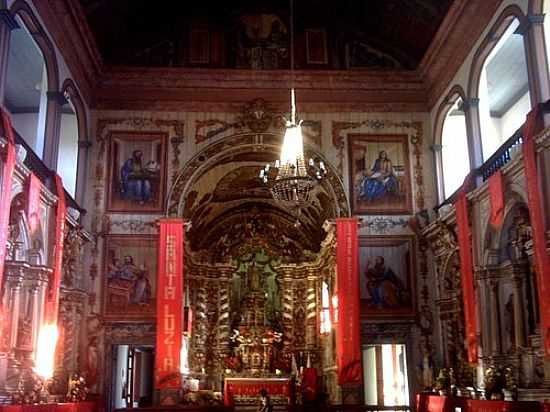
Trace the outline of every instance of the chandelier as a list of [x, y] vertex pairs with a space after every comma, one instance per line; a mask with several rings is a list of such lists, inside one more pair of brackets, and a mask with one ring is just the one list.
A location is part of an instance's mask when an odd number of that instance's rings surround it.
[[310, 194], [313, 188], [326, 174], [325, 164], [320, 160], [310, 158], [306, 164], [304, 156], [303, 141], [301, 122], [296, 122], [296, 109], [294, 83], [294, 45], [293, 14], [293, 0], [290, 0], [290, 36], [291, 102], [290, 120], [286, 120], [286, 128], [281, 151], [280, 158], [272, 164], [267, 164], [260, 172], [260, 178], [269, 188], [274, 199], [299, 212], [304, 205], [308, 202]]

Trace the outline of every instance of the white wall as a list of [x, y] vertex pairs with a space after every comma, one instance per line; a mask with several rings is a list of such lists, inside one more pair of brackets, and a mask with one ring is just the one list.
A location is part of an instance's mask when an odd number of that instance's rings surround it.
[[38, 118], [38, 113], [18, 113], [11, 115], [12, 124], [17, 133], [24, 139], [27, 144], [32, 147], [36, 153], [37, 136]]
[[443, 127], [442, 138], [442, 159], [445, 194], [446, 198], [455, 192], [462, 184], [470, 168], [467, 139], [465, 116], [455, 115], [448, 115], [445, 120]]

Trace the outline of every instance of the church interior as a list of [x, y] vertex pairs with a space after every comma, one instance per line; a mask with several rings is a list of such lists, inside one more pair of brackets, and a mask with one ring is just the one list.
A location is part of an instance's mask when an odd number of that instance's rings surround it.
[[262, 1], [0, 0], [0, 412], [297, 411], [550, 412], [550, 16], [550, 0], [268, 0]]

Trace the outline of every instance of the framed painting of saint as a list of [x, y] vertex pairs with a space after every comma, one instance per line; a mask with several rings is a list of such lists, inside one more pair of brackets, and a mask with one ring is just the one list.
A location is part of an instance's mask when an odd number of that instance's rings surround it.
[[112, 132], [109, 137], [109, 166], [107, 190], [107, 211], [116, 212], [151, 213], [162, 211], [165, 194], [167, 138], [165, 133]]
[[155, 317], [156, 299], [157, 255], [158, 249], [156, 236], [136, 236], [120, 235], [118, 236], [107, 236], [105, 240], [103, 282], [103, 309], [104, 317], [114, 320], [122, 320], [150, 318]]
[[359, 268], [361, 307], [361, 316], [369, 319], [378, 318], [408, 318], [414, 316], [415, 298], [415, 285], [413, 276], [415, 265], [415, 243], [413, 237], [406, 236], [374, 237], [359, 237]]
[[349, 135], [349, 178], [351, 207], [354, 214], [412, 214], [412, 198], [408, 141], [406, 135], [356, 135]]

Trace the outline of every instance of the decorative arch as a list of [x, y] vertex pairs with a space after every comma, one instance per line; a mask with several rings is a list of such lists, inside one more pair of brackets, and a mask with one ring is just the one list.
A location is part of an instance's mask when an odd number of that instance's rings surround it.
[[77, 87], [73, 80], [69, 78], [66, 78], [62, 85], [62, 93], [73, 105], [77, 117], [78, 133], [78, 157], [76, 183], [75, 198], [81, 206], [84, 202], [85, 187], [87, 178], [88, 160], [88, 149], [91, 144], [88, 134], [88, 125], [86, 109]]
[[[333, 167], [320, 153], [306, 145], [305, 156], [322, 160], [327, 165], [327, 175], [320, 184], [312, 193], [312, 203], [297, 217], [274, 201], [259, 179], [259, 172], [266, 162], [274, 161], [279, 156], [282, 134], [266, 132], [261, 134], [251, 133], [235, 134], [208, 146], [193, 157], [182, 170], [177, 173], [167, 198], [167, 214], [173, 216], [181, 216], [191, 221], [192, 225], [189, 235], [191, 248], [194, 252], [207, 250], [213, 246], [212, 242], [216, 242], [233, 228], [247, 229], [247, 225], [263, 220], [262, 227], [269, 218], [272, 230], [279, 230], [290, 244], [298, 245], [305, 250], [318, 252], [322, 240], [326, 234], [321, 227], [324, 220], [349, 215], [349, 205], [342, 181]], [[299, 224], [302, 229], [298, 231], [293, 229], [293, 224]], [[201, 232], [200, 241], [193, 235]], [[267, 234], [264, 227], [259, 233]]]
[[48, 91], [59, 91], [59, 73], [57, 59], [54, 46], [37, 18], [31, 8], [25, 0], [16, 0], [12, 5], [10, 9], [11, 13], [20, 17], [25, 25], [27, 29], [40, 49], [45, 61], [48, 83]]
[[482, 70], [486, 59], [499, 41], [502, 36], [514, 19], [519, 19], [520, 25], [525, 21], [526, 16], [519, 6], [515, 5], [510, 5], [503, 10], [485, 37], [476, 51], [473, 58], [469, 74], [468, 93], [468, 98], [477, 98], [479, 93], [479, 84]]

